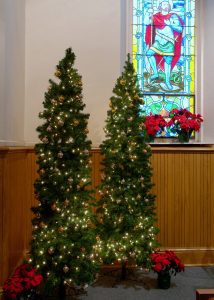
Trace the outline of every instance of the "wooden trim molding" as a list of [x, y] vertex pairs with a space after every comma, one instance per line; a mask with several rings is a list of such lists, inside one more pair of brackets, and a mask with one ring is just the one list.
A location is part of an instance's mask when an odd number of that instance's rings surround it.
[[197, 289], [196, 292], [196, 300], [214, 300], [214, 289]]
[[[170, 250], [174, 251], [185, 265], [188, 266], [209, 266], [214, 265], [214, 248], [203, 248], [205, 249], [199, 248], [194, 248], [190, 249], [186, 248], [170, 248]], [[166, 250], [162, 248], [161, 248], [160, 250]]]
[[208, 148], [208, 146], [201, 147], [197, 146], [192, 147], [188, 146], [184, 147], [185, 146], [174, 147], [176, 146], [171, 147], [161, 146], [163, 147], [157, 146], [151, 146], [153, 153], [159, 152], [166, 153], [170, 152], [172, 153], [183, 152], [187, 153], [194, 152], [194, 153], [199, 152], [214, 152], [214, 148], [211, 144]]

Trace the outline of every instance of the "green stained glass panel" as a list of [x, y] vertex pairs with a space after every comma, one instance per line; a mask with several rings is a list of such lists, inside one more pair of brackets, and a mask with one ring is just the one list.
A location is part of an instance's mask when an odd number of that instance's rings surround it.
[[[175, 108], [177, 109], [181, 108], [185, 108], [194, 113], [194, 96], [175, 96], [155, 95], [145, 95], [144, 98], [145, 103], [142, 107], [142, 113], [148, 115], [151, 113], [154, 114], [160, 114], [164, 116], [167, 119], [168, 116], [170, 111], [171, 110]], [[166, 129], [166, 130], [163, 134], [164, 138], [165, 137], [175, 136], [169, 132], [171, 131]]]

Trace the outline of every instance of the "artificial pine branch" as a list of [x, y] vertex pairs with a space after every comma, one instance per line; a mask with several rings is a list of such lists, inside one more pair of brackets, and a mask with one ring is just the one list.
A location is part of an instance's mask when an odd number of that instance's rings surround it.
[[57, 82], [49, 80], [50, 85], [43, 102], [44, 110], [39, 115], [44, 123], [37, 128], [41, 142], [35, 146], [37, 158], [39, 178], [35, 181], [35, 193], [39, 205], [33, 208], [34, 215], [33, 224], [33, 237], [31, 245], [31, 254], [30, 261], [35, 265], [45, 278], [45, 285], [49, 291], [63, 283], [70, 285], [83, 285], [93, 281], [98, 268], [93, 247], [96, 240], [95, 232], [93, 228], [93, 217], [91, 203], [93, 199], [89, 188], [91, 171], [89, 166], [90, 158], [91, 141], [87, 137], [88, 131], [87, 127], [89, 115], [83, 112], [85, 105], [82, 100], [82, 79], [74, 67], [75, 55], [69, 47], [64, 58], [57, 65], [55, 74], [58, 79]]
[[118, 78], [109, 104], [110, 108], [107, 113], [107, 117], [105, 129], [106, 134], [106, 138], [101, 145], [101, 152], [104, 158], [103, 160], [102, 181], [100, 187], [100, 199], [97, 205], [97, 212], [99, 216], [97, 219], [97, 227], [99, 238], [96, 247], [104, 262], [108, 264], [121, 263], [123, 272], [122, 277], [125, 274], [124, 267], [127, 263], [149, 268], [150, 264], [150, 260], [149, 256], [157, 246], [156, 235], [158, 231], [156, 226], [155, 201], [155, 197], [151, 191], [152, 185], [152, 170], [150, 162], [151, 154], [151, 147], [145, 141], [145, 118], [143, 114], [143, 107], [144, 101], [140, 97], [140, 90], [137, 81], [137, 77], [129, 54], [122, 75]]

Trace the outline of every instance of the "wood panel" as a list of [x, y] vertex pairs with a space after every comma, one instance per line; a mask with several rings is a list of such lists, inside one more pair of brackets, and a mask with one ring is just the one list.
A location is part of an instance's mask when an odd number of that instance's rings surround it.
[[[214, 264], [214, 222], [211, 221], [214, 214], [214, 186], [211, 179], [214, 178], [214, 148], [153, 148], [153, 154], [151, 160], [153, 171], [153, 181], [155, 184], [152, 191], [157, 195], [156, 201], [158, 221], [158, 225], [160, 229], [159, 240], [163, 249], [171, 249], [176, 251], [182, 259], [185, 264], [192, 265], [207, 265]], [[92, 154], [93, 177], [97, 186], [100, 181], [100, 176], [99, 172], [102, 159], [98, 150]]]
[[214, 300], [214, 289], [199, 289], [197, 290], [196, 291], [196, 300]]
[[98, 200], [99, 195], [98, 190], [97, 188], [101, 181], [101, 171], [102, 165], [101, 167], [102, 157], [99, 149], [95, 149], [97, 150], [93, 150], [91, 156], [92, 154], [92, 175], [93, 173], [92, 182], [93, 188], [96, 190], [95, 195], [95, 196]]
[[[156, 148], [153, 148], [151, 161], [153, 169], [153, 177], [152, 179], [155, 184], [153, 191], [157, 196], [156, 201], [157, 207], [158, 225], [160, 229], [159, 240], [163, 248], [175, 250], [186, 264], [197, 265], [201, 265], [214, 264], [214, 223], [212, 219], [214, 215], [214, 186], [213, 182], [214, 174], [214, 148], [195, 148], [191, 147], [187, 148]], [[33, 149], [25, 148], [0, 148], [0, 286], [3, 281], [13, 270], [23, 256], [23, 254], [29, 247], [29, 242], [31, 238], [31, 222], [32, 214], [30, 208], [36, 203], [33, 184], [37, 176], [37, 171], [36, 158]], [[101, 171], [100, 173], [102, 158], [99, 149], [94, 149], [91, 154], [92, 166], [92, 189], [98, 186], [101, 179]], [[97, 191], [95, 196], [98, 197]]]
[[153, 180], [155, 183], [154, 192], [157, 196], [157, 206], [158, 224], [161, 229], [159, 239], [162, 245], [167, 248], [204, 248], [214, 248], [214, 222], [211, 221], [214, 214], [214, 188], [212, 183], [212, 179], [214, 174], [214, 152], [207, 153], [202, 151], [198, 152], [192, 151], [187, 153], [177, 151], [173, 153], [154, 152], [154, 154], [152, 157], [152, 163], [154, 175]]
[[3, 210], [3, 256], [4, 260], [3, 265], [3, 280], [7, 273], [12, 271], [14, 267], [22, 256], [25, 248], [25, 237], [27, 216], [26, 209], [26, 205], [28, 201], [26, 193], [27, 171], [26, 164], [27, 162], [26, 157], [26, 153], [22, 153], [11, 153], [7, 155], [5, 159], [4, 172], [4, 195]]
[[1, 256], [0, 265], [0, 284], [11, 274], [19, 262], [23, 259], [26, 249], [29, 248], [29, 242], [31, 235], [31, 216], [30, 208], [33, 202], [33, 183], [35, 179], [36, 166], [35, 161], [35, 153], [31, 150], [32, 154], [28, 149], [21, 149], [17, 148], [13, 149], [8, 148], [0, 151], [0, 203], [1, 207], [0, 214], [0, 258]]
[[[160, 229], [159, 240], [161, 244], [164, 248], [172, 248], [187, 255], [188, 259], [186, 262], [191, 264], [191, 256], [196, 249], [198, 254], [192, 257], [193, 264], [205, 264], [214, 263], [214, 222], [212, 222], [212, 216], [214, 216], [214, 186], [211, 179], [214, 178], [214, 148], [203, 149], [175, 148], [168, 149], [158, 148], [153, 148], [153, 154], [151, 160], [153, 171], [153, 181], [154, 183], [153, 192], [157, 196], [156, 200], [158, 221], [158, 225]], [[96, 182], [95, 187], [100, 183], [100, 164], [102, 160], [100, 153], [98, 150], [92, 152], [93, 181]]]
[[3, 274], [1, 270], [2, 270], [3, 262], [3, 246], [2, 248], [3, 242], [3, 168], [4, 158], [4, 154], [0, 153], [0, 286], [3, 279], [3, 277], [2, 279]]
[[27, 207], [27, 212], [26, 210], [27, 218], [26, 230], [25, 243], [25, 249], [29, 249], [29, 243], [31, 239], [32, 232], [31, 227], [31, 220], [33, 216], [33, 214], [31, 210], [31, 207], [36, 206], [37, 202], [37, 201], [34, 196], [34, 183], [36, 179], [38, 176], [37, 171], [37, 167], [35, 153], [31, 151], [27, 153], [27, 166], [28, 174], [26, 187], [28, 190], [26, 191], [29, 198], [28, 201], [28, 203], [26, 203]]

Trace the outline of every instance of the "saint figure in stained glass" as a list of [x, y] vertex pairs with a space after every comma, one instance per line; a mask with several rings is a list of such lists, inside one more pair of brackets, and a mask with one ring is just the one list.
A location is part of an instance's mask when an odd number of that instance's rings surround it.
[[[170, 110], [184, 108], [194, 112], [195, 106], [195, 0], [133, 0], [133, 23], [132, 27], [133, 37], [132, 44], [133, 62], [137, 73], [139, 85], [141, 89], [145, 104], [142, 109], [146, 115], [153, 114], [160, 114], [166, 118], [168, 117]], [[162, 136], [169, 137], [174, 136], [170, 130], [166, 129]]]
[[161, 82], [160, 86], [162, 90], [169, 91], [176, 90], [177, 86], [173, 86], [170, 80], [171, 72], [180, 58], [181, 53], [182, 33], [184, 24], [180, 16], [171, 10], [172, 5], [169, 0], [160, 0], [158, 4], [158, 8], [159, 12], [153, 14], [153, 9], [150, 8], [145, 12], [144, 23], [146, 25], [145, 40], [148, 49], [146, 53], [149, 63], [151, 67], [152, 74], [149, 74], [148, 81], [148, 85], [153, 85], [159, 77], [159, 69], [163, 71], [165, 76], [165, 82]]

